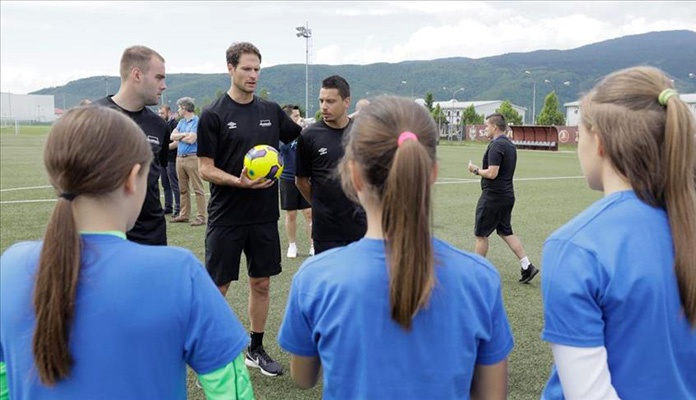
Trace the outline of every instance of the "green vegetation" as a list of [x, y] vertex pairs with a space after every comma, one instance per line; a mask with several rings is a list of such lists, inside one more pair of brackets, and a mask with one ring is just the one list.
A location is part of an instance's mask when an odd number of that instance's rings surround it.
[[464, 110], [460, 124], [463, 126], [468, 125], [472, 125], [483, 124], [485, 119], [484, 115], [476, 113], [475, 108], [473, 104], [472, 104]]
[[558, 111], [558, 100], [554, 90], [547, 95], [545, 99], [544, 105], [537, 119], [537, 125], [557, 125], [561, 126], [565, 124], [565, 118], [564, 113]]
[[[515, 185], [517, 201], [513, 215], [514, 230], [520, 237], [531, 260], [539, 267], [541, 250], [545, 237], [601, 196], [587, 189], [574, 152], [569, 146], [566, 151], [552, 152], [519, 150]], [[0, 249], [4, 250], [16, 241], [40, 239], [56, 198], [43, 170], [42, 151], [47, 128], [23, 127], [19, 135], [3, 131], [0, 137]], [[505, 304], [515, 338], [515, 345], [509, 364], [511, 400], [537, 399], [549, 374], [552, 362], [551, 350], [539, 337], [543, 322], [540, 292], [540, 276], [528, 285], [519, 285], [519, 263], [503, 241], [492, 236], [488, 259], [500, 270]], [[466, 171], [469, 158], [480, 163], [486, 143], [456, 142], [442, 142], [438, 149], [440, 166], [438, 182], [434, 189], [434, 229], [437, 236], [464, 250], [473, 251], [474, 242], [473, 231], [474, 209], [480, 193], [479, 180]], [[304, 220], [300, 218], [298, 230], [299, 257], [294, 260], [283, 259], [283, 273], [272, 280], [272, 296], [265, 347], [286, 369], [286, 376], [274, 378], [264, 377], [255, 369], [250, 371], [257, 399], [321, 399], [321, 387], [306, 391], [296, 389], [289, 375], [289, 355], [280, 350], [275, 339], [284, 313], [285, 303], [292, 277], [306, 257], [309, 243], [304, 235]], [[200, 260], [204, 259], [204, 228], [191, 227], [185, 224], [168, 224], [169, 244], [191, 249]], [[247, 314], [248, 282], [243, 275], [240, 281], [233, 283], [226, 299], [245, 326], [249, 325]], [[195, 377], [191, 372], [188, 378], [189, 398], [195, 400], [204, 399], [203, 392], [195, 386]], [[283, 234], [282, 217], [279, 224], [284, 255], [287, 244]]]
[[[570, 50], [550, 50], [507, 54], [479, 59], [456, 58], [363, 65], [311, 65], [309, 88], [310, 107], [306, 115], [314, 115], [318, 108], [317, 95], [322, 79], [330, 75], [338, 74], [346, 78], [351, 86], [353, 106], [359, 99], [386, 94], [422, 98], [430, 91], [434, 101], [450, 100], [453, 88], [465, 87], [463, 98], [468, 101], [485, 100], [506, 100], [532, 111], [534, 87], [536, 91], [536, 106], [553, 88], [543, 82], [570, 82], [556, 88], [559, 108], [565, 103], [576, 100], [603, 76], [618, 69], [638, 65], [652, 65], [662, 69], [675, 78], [678, 90], [683, 93], [696, 92], [696, 80], [687, 78], [696, 63], [696, 31], [666, 31], [624, 37], [593, 44]], [[281, 104], [304, 104], [305, 86], [305, 64], [289, 64], [262, 68], [257, 94], [268, 93], [268, 98]], [[200, 107], [218, 97], [216, 91], [226, 91], [231, 84], [228, 74], [178, 74], [167, 71], [167, 89], [163, 95], [163, 103], [173, 105], [179, 97], [192, 96]], [[39, 90], [34, 94], [54, 94], [57, 108], [76, 106], [84, 98], [97, 99], [117, 92], [120, 82], [118, 77], [95, 76], [70, 82], [63, 86]], [[223, 72], [226, 68], [221, 62], [220, 68]]]
[[511, 103], [507, 100], [503, 101], [498, 109], [496, 109], [496, 112], [502, 114], [505, 118], [508, 123], [514, 125], [521, 125], [522, 123], [523, 117], [513, 108]]

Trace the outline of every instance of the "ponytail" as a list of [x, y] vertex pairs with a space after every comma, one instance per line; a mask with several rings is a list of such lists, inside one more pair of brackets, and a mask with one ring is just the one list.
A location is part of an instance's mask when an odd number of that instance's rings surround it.
[[666, 176], [665, 199], [665, 205], [668, 215], [673, 238], [675, 258], [675, 269], [681, 302], [687, 319], [692, 327], [696, 327], [696, 250], [693, 246], [696, 242], [696, 138], [696, 127], [688, 109], [685, 104], [676, 98], [665, 100], [666, 111], [664, 156]]
[[419, 309], [426, 305], [435, 282], [433, 249], [430, 229], [431, 205], [432, 199], [431, 192], [433, 165], [431, 157], [425, 147], [419, 143], [417, 139], [403, 141], [397, 148], [385, 183], [382, 204], [383, 215], [382, 220], [382, 228], [386, 239], [387, 257], [390, 273], [390, 293], [391, 317], [406, 330], [410, 329], [413, 318]]
[[81, 244], [73, 216], [72, 201], [62, 195], [58, 200], [48, 224], [41, 252], [34, 295], [34, 304], [36, 315], [36, 325], [33, 340], [33, 349], [34, 359], [41, 382], [48, 386], [53, 386], [59, 381], [69, 376], [73, 362], [69, 347], [71, 326], [74, 314], [76, 292], [79, 275]]
[[345, 154], [339, 166], [342, 185], [347, 196], [358, 203], [359, 199], [352, 181], [352, 165], [357, 168], [365, 183], [365, 195], [381, 207], [382, 213], [381, 227], [385, 240], [387, 265], [389, 269], [389, 290], [391, 318], [408, 332], [412, 325], [412, 320], [419, 310], [426, 306], [436, 282], [434, 252], [431, 235], [432, 191], [436, 158], [437, 128], [427, 109], [409, 99], [386, 96], [379, 97], [362, 109], [346, 139]]

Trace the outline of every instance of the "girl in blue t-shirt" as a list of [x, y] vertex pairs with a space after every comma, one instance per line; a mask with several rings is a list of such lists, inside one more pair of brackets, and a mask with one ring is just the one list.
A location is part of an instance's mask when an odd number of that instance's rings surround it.
[[186, 399], [186, 364], [196, 371], [208, 398], [222, 399], [254, 397], [242, 353], [248, 341], [245, 331], [200, 263], [190, 251], [174, 247], [140, 245], [126, 240], [126, 232], [136, 224], [147, 190], [147, 177], [153, 155], [144, 132], [124, 114], [106, 107], [89, 106], [70, 109], [53, 125], [46, 141], [44, 160], [49, 179], [60, 194], [42, 242], [17, 243], [2, 254], [0, 274], [0, 398], [33, 399]]
[[669, 78], [660, 70], [650, 67], [635, 67], [615, 72], [606, 77], [581, 100], [578, 154], [583, 173], [591, 189], [604, 192], [602, 198], [550, 236], [544, 245], [542, 289], [545, 318], [542, 338], [551, 343], [555, 364], [541, 399], [696, 399], [696, 234], [696, 125], [687, 105], [680, 99]]
[[499, 273], [487, 260], [477, 255], [460, 251], [431, 236], [432, 186], [437, 176], [436, 147], [437, 129], [426, 109], [406, 98], [385, 97], [376, 100], [360, 112], [349, 135], [340, 169], [343, 186], [348, 196], [362, 205], [367, 213], [368, 228], [364, 238], [347, 246], [327, 251], [306, 261], [294, 277], [279, 338], [280, 345], [292, 354], [291, 373], [296, 383], [303, 388], [314, 386], [323, 368], [323, 399], [443, 399], [466, 398], [506, 399], [507, 358], [514, 344], [502, 300]]

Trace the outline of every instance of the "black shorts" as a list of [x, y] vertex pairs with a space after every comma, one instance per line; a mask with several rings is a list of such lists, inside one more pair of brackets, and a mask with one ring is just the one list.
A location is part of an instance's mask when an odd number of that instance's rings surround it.
[[261, 224], [234, 226], [208, 226], [205, 241], [205, 250], [206, 268], [217, 287], [238, 280], [242, 252], [244, 252], [247, 262], [247, 268], [248, 276], [257, 278], [274, 276], [281, 272], [281, 261], [280, 242], [277, 222], [270, 222]]
[[515, 200], [514, 198], [505, 198], [492, 200], [482, 195], [477, 204], [475, 222], [475, 236], [480, 237], [488, 237], [495, 230], [501, 236], [509, 236], [513, 234], [511, 223], [511, 215]]
[[281, 209], [284, 210], [299, 210], [311, 208], [311, 206], [304, 197], [296, 186], [294, 181], [281, 179], [279, 180]]

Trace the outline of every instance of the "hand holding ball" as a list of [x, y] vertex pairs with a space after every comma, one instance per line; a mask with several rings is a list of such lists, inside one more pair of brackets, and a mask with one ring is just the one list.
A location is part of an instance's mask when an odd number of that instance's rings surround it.
[[264, 178], [267, 180], [275, 180], [279, 178], [283, 170], [283, 164], [278, 151], [273, 147], [269, 145], [259, 145], [255, 146], [247, 152], [244, 158], [244, 166], [246, 170], [247, 177], [252, 180], [256, 180], [260, 178]]

